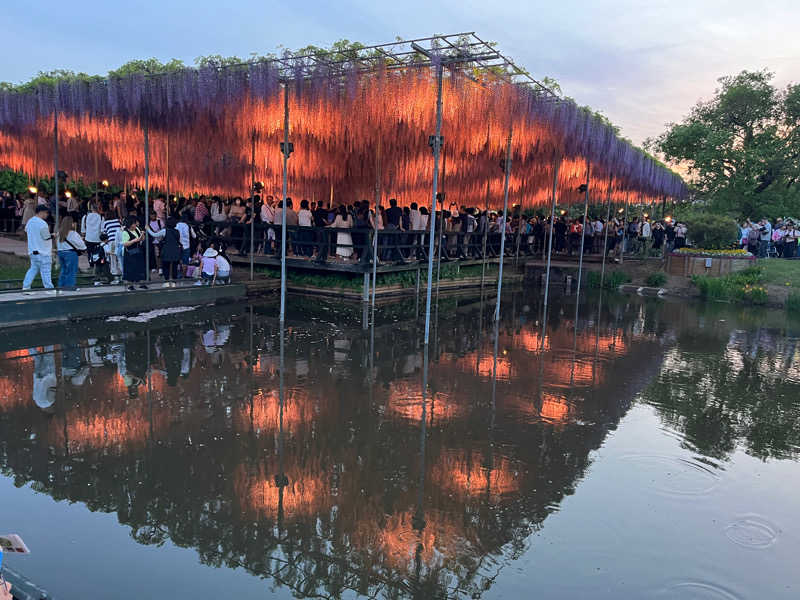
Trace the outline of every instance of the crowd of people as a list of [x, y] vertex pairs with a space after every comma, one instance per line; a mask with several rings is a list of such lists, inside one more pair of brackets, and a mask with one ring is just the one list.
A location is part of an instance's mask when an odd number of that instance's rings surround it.
[[739, 234], [738, 241], [740, 248], [745, 249], [759, 258], [775, 257], [779, 258], [792, 259], [797, 257], [798, 243], [800, 239], [800, 226], [791, 219], [778, 218], [774, 222], [764, 218], [756, 222], [748, 219], [739, 225]]
[[[302, 200], [296, 205], [290, 197], [284, 202], [272, 195], [229, 198], [198, 196], [188, 198], [156, 194], [146, 212], [142, 194], [120, 192], [81, 200], [64, 191], [58, 200], [60, 223], [54, 224], [56, 200], [31, 193], [26, 197], [0, 192], [6, 230], [25, 229], [32, 263], [23, 285], [26, 290], [39, 272], [46, 287], [52, 287], [49, 270], [51, 225], [55, 231], [57, 256], [60, 264], [59, 287], [75, 287], [79, 254], [86, 252], [95, 274], [95, 284], [125, 282], [129, 289], [146, 286], [147, 269], [163, 277], [165, 286], [174, 286], [177, 279], [198, 278], [198, 284], [229, 282], [232, 262], [226, 253], [274, 255], [281, 253], [281, 227], [285, 211], [287, 255], [304, 259], [372, 262], [376, 232], [378, 259], [384, 262], [404, 262], [427, 259], [430, 240], [430, 209], [414, 202], [402, 207], [394, 197], [376, 211], [368, 200], [338, 204]], [[552, 221], [548, 216], [524, 214], [518, 205], [511, 208], [507, 220], [501, 212], [445, 202], [444, 196], [439, 194], [433, 250], [443, 260], [498, 257], [502, 248], [508, 256], [545, 254], [549, 248], [561, 255], [602, 254], [618, 259], [619, 255], [658, 256], [687, 245], [688, 227], [670, 218], [654, 219], [645, 213], [625, 219], [620, 211], [607, 220], [591, 214], [584, 225], [583, 216], [570, 216], [564, 210]], [[742, 223], [738, 243], [758, 256], [796, 257], [800, 232], [791, 220], [764, 221]]]

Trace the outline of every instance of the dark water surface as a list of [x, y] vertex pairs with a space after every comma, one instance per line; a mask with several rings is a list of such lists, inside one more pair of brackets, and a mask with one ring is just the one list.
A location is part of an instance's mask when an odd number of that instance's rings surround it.
[[337, 311], [318, 301], [291, 300], [283, 347], [274, 304], [195, 309], [142, 322], [124, 320], [0, 337], [0, 531], [21, 533], [34, 553], [5, 561], [58, 598], [453, 598], [800, 598], [800, 328], [778, 313], [627, 298], [590, 297], [580, 304], [576, 326], [574, 298], [555, 298], [545, 321], [537, 293], [508, 296], [498, 329], [490, 320], [493, 307], [470, 298], [439, 302], [427, 370], [414, 305], [398, 304], [379, 311], [374, 329], [362, 329], [360, 308]]

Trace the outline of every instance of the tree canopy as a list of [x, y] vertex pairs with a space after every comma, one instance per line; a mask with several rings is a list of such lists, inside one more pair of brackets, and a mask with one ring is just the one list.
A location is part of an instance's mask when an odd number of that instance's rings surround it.
[[719, 78], [720, 86], [711, 100], [699, 102], [682, 122], [670, 124], [662, 135], [648, 142], [648, 147], [661, 152], [668, 161], [685, 165], [693, 178], [697, 197], [712, 211], [753, 218], [800, 215], [800, 84], [792, 84], [780, 90], [773, 83], [774, 74], [767, 70], [757, 71], [743, 71], [737, 75]]

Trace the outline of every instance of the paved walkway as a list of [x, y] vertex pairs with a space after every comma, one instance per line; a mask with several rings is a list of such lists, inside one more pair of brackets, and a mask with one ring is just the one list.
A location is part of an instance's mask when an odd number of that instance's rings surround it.
[[[10, 254], [27, 259], [28, 257], [27, 242], [23, 239], [0, 236], [0, 253]], [[79, 269], [83, 272], [90, 272], [90, 268], [88, 263], [88, 259], [85, 253], [79, 257]], [[54, 262], [58, 262], [54, 251]]]

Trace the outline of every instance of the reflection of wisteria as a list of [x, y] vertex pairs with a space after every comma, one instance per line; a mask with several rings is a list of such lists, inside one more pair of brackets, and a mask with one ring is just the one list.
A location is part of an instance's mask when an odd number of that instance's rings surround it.
[[[30, 400], [34, 366], [30, 357], [0, 362], [0, 381], [19, 382], [14, 399], [0, 403], [0, 435], [20, 438], [19, 446], [1, 448], [3, 468], [27, 480], [41, 481], [49, 493], [117, 513], [143, 543], [156, 543], [168, 536], [178, 544], [197, 548], [204, 563], [238, 565], [257, 575], [269, 574], [308, 593], [349, 588], [386, 596], [441, 597], [455, 589], [478, 598], [491, 585], [492, 577], [530, 542], [529, 537], [578, 483], [607, 432], [627, 408], [616, 384], [621, 374], [660, 360], [659, 336], [645, 318], [644, 330], [636, 336], [606, 313], [581, 327], [576, 341], [571, 320], [549, 324], [543, 350], [535, 321], [501, 327], [496, 371], [493, 342], [473, 328], [479, 307], [465, 306], [463, 312], [440, 316], [440, 352], [429, 366], [429, 383], [423, 406], [418, 335], [413, 319], [375, 330], [377, 350], [372, 358], [360, 327], [351, 330], [315, 324], [290, 329], [279, 355], [276, 324], [267, 316], [247, 323], [234, 319], [97, 336], [55, 349], [58, 396], [54, 415], [41, 413]], [[31, 458], [42, 445], [52, 446], [53, 466], [45, 470]], [[18, 435], [22, 422], [41, 436]], [[419, 451], [420, 430], [424, 432], [424, 452]], [[293, 567], [274, 569], [279, 560]]]

